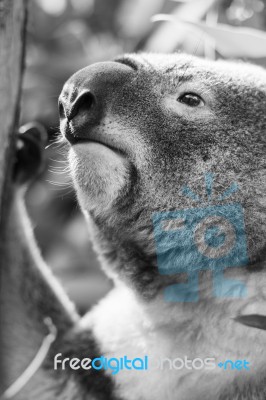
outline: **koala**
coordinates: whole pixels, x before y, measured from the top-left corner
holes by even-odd
[[[266,113],[266,72],[262,68],[240,62],[210,61],[183,54],[129,54],[108,62],[94,64],[75,73],[66,83],[59,98],[60,128],[62,139],[68,149],[68,158],[77,198],[89,228],[89,234],[104,270],[114,283],[114,289],[84,316],[80,317],[39,254],[23,205],[21,183],[15,178],[15,187],[5,232],[3,292],[4,345],[3,364],[8,366],[4,390],[21,374],[36,353],[47,330],[43,322],[45,317],[50,317],[58,333],[41,365],[15,398],[142,400],[161,399],[195,400],[201,398],[208,400],[262,400],[266,398],[266,315],[265,235],[266,229]],[[68,365],[71,359],[94,358],[122,359],[125,355],[132,359],[203,360],[207,363],[213,357],[225,366],[226,360],[241,361],[228,371],[223,368],[198,368],[193,362],[180,369],[176,365],[164,368],[124,369],[115,374],[112,369],[88,370]],[[18,163],[18,170],[26,168]],[[199,223],[205,218],[205,225]]]

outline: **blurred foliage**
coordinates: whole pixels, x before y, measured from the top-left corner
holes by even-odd
[[[33,220],[38,241],[44,256],[55,272],[63,281],[71,296],[79,306],[80,310],[84,311],[107,291],[112,286],[100,271],[98,263],[90,244],[86,227],[77,205],[73,191],[69,186],[69,178],[64,172],[64,157],[53,142],[58,134],[57,98],[66,79],[77,70],[91,63],[111,59],[120,53],[145,50],[166,52],[179,50],[207,57],[218,58],[222,56],[215,47],[214,38],[201,36],[200,42],[198,32],[186,29],[182,23],[151,22],[151,17],[156,14],[168,14],[180,21],[191,21],[195,24],[205,24],[217,28],[217,22],[237,27],[250,27],[265,31],[266,25],[266,0],[184,0],[180,1],[160,0],[31,0],[29,6],[29,15],[26,68],[24,83],[22,105],[22,123],[34,120],[41,122],[48,130],[50,141],[47,151],[47,165],[45,171],[32,187],[26,200]],[[265,58],[257,58],[255,62],[266,65]],[[52,186],[53,181],[59,186]]]
[[[261,29],[256,29],[251,27],[239,26],[234,26],[220,22],[220,17],[235,19],[237,15],[242,22],[255,16],[255,10],[250,8],[250,1],[242,2],[237,1],[237,8],[234,1],[227,10],[221,9],[221,3],[216,0],[198,0],[196,4],[193,0],[185,3],[182,7],[178,7],[170,14],[158,14],[152,17],[152,21],[156,22],[165,21],[171,22],[173,26],[165,26],[158,32],[156,37],[150,45],[151,47],[158,47],[158,42],[161,41],[162,51],[165,51],[165,38],[170,37],[172,41],[168,41],[167,48],[168,52],[174,51],[179,46],[187,47],[192,45],[197,47],[197,53],[201,53],[208,58],[216,59],[218,55],[227,58],[261,58],[266,57],[266,33]],[[258,14],[264,9],[263,3],[257,0],[252,2]]]

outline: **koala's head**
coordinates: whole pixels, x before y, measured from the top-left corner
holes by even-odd
[[[100,250],[107,259],[126,277],[148,285],[160,280],[157,266],[152,217],[157,212],[239,203],[243,209],[250,266],[264,258],[266,226],[266,72],[261,68],[243,63],[213,62],[181,54],[166,55],[148,54],[136,55],[132,54],[119,58],[113,62],[97,63],[79,71],[68,80],[61,94],[59,103],[62,134],[70,144],[69,159],[75,187],[81,207],[93,222]],[[210,187],[206,189],[205,176],[213,173],[212,199],[210,197]]]

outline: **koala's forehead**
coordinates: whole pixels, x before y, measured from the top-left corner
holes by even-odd
[[[164,54],[142,53],[133,56],[145,69],[162,80],[162,82],[179,83],[190,81],[198,82],[212,86],[218,87],[224,85],[233,87],[236,91],[238,87],[240,91],[244,89],[254,91],[254,89],[266,94],[266,72],[263,68],[250,64],[242,62],[222,61],[212,61],[193,56],[180,53],[170,54]]]

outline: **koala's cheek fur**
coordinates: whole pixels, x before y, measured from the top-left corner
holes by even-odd
[[[129,179],[129,171],[130,167],[129,163],[123,156],[103,145],[96,143],[90,143],[86,144],[78,144],[71,148],[69,154],[69,159],[71,167],[71,172],[77,193],[79,201],[83,209],[89,211],[101,212],[108,208],[112,203],[126,187]]]

